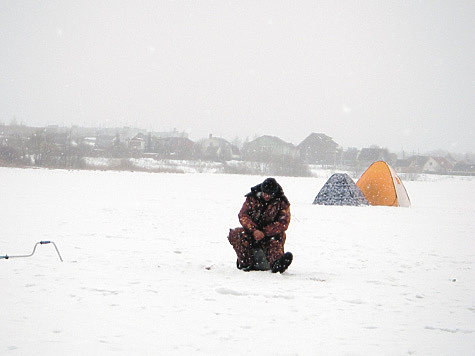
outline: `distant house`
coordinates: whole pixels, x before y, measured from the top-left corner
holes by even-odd
[[[238,158],[239,154],[239,149],[226,140],[222,138],[216,137],[210,134],[208,138],[200,141],[196,143],[196,151],[198,156],[205,159],[218,160],[228,160]]]
[[[451,166],[455,166],[455,165],[457,162],[458,161],[454,158],[453,158],[451,154],[446,154],[445,158],[453,165]]]
[[[116,135],[118,138],[120,142],[128,142],[132,139],[136,137],[138,135],[143,135],[141,132],[142,130],[135,128],[124,126],[125,127],[114,129],[104,129],[105,132],[102,134]]]
[[[139,133],[133,137],[129,142],[129,147],[131,150],[144,151],[146,147],[147,138],[146,137],[143,133]]]
[[[453,170],[454,167],[451,162],[447,159],[443,157],[439,157],[425,156],[416,155],[404,160],[400,161],[398,169],[402,172],[409,173],[436,173],[440,174],[449,173]]]
[[[356,148],[348,148],[348,149],[342,152],[341,164],[344,166],[348,167],[352,167],[356,165],[359,152],[360,151]]]
[[[397,168],[400,172],[407,173],[422,173],[423,167],[426,163],[429,157],[427,156],[415,155],[406,159],[398,160],[396,166],[396,170]]]
[[[360,152],[357,159],[359,164],[364,166],[368,166],[377,161],[384,161],[389,164],[392,165],[396,163],[397,157],[395,154],[391,154],[388,150],[384,148],[374,147],[368,148],[363,148]]]
[[[165,137],[161,138],[157,138],[154,140],[155,152],[159,153],[161,157],[181,159],[192,158],[194,149],[194,142],[186,137]]]
[[[467,173],[473,175],[475,174],[475,163],[473,162],[466,161],[462,161],[460,162],[459,162],[454,165],[453,172],[460,173]]]
[[[243,158],[249,160],[265,160],[268,158],[285,156],[291,158],[296,158],[300,157],[300,153],[297,147],[290,143],[284,141],[277,137],[265,135],[245,144],[242,151]]]
[[[446,158],[442,157],[433,157],[431,156],[424,167],[423,166],[423,171],[429,173],[451,173],[454,167],[452,163]]]
[[[300,156],[304,162],[311,164],[334,164],[337,158],[338,148],[338,144],[334,142],[332,138],[324,134],[318,133],[311,133],[305,140],[300,143],[297,147],[300,153]]]

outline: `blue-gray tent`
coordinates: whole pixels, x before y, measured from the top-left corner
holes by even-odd
[[[365,205],[369,205],[369,204],[363,193],[349,176],[344,173],[335,173],[329,178],[316,197],[313,204],[324,205],[348,205],[352,206]]]

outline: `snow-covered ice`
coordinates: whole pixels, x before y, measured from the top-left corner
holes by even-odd
[[[286,248],[294,254],[294,262],[284,274],[265,272],[243,272],[235,268],[236,257],[226,238],[229,229],[238,226],[237,215],[248,189],[266,177],[211,174],[169,174],[0,168],[1,226],[0,255],[29,254],[37,241],[52,239],[57,245],[65,262],[60,261],[52,245],[40,245],[32,258],[0,259],[0,321],[0,355],[184,355],[188,354],[273,355],[473,355],[475,351],[475,217],[475,177],[431,177],[425,180],[404,182],[412,202],[411,208],[318,206],[311,203],[328,177],[314,178],[277,177],[291,203],[292,220],[288,232]]]

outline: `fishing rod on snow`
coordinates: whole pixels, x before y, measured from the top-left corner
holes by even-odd
[[[37,246],[40,245],[49,244],[53,244],[54,247],[62,263],[63,261],[63,260],[58,249],[56,245],[53,241],[40,241],[35,244],[32,252],[30,253],[32,254],[22,255],[13,255],[9,256],[9,255],[0,256],[0,259],[21,258],[19,257],[29,257],[33,256],[36,251]]]

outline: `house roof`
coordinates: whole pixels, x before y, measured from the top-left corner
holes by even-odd
[[[231,143],[225,139],[224,138],[216,137],[212,136],[212,137],[207,138],[200,141],[201,146],[205,146],[223,147],[227,147],[231,146]]]
[[[171,143],[184,144],[182,143],[189,144],[193,144],[193,141],[186,137],[175,137],[169,136],[171,137],[154,137],[154,141],[155,140],[158,142],[164,142]]]
[[[457,172],[458,171],[475,172],[475,163],[473,162],[466,161],[462,161],[455,164],[454,168]]]
[[[453,164],[447,159],[443,157],[432,157],[439,165],[445,169],[450,170],[454,168]]]
[[[385,160],[389,158],[389,153],[387,149],[379,148],[363,148],[360,152],[358,158],[358,160],[363,161],[372,161]]]
[[[315,145],[320,146],[333,146],[333,148],[339,147],[338,146],[338,144],[334,142],[332,138],[324,134],[320,133],[311,133],[308,137],[301,142],[297,147],[300,149],[300,148],[307,147]]]
[[[142,133],[138,133],[138,134],[134,136],[131,140],[132,141],[145,141],[146,139],[145,135]]]
[[[293,144],[286,142],[281,139],[277,137],[268,135],[264,135],[248,143],[247,146],[264,146],[268,145],[276,147],[282,146],[286,146],[294,148],[296,147]]]
[[[453,167],[452,163],[445,158],[444,157],[422,156],[417,155],[415,156],[409,157],[409,158],[402,162],[401,167],[422,167],[430,160],[428,159],[432,159],[435,161],[443,168],[449,170],[453,169]]]
[[[425,165],[429,159],[429,157],[427,156],[414,155],[416,156],[412,156],[405,160],[406,164],[405,166],[408,167],[410,166],[421,167]]]

